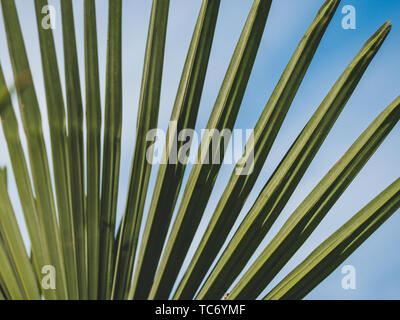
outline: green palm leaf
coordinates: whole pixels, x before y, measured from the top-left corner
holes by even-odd
[[[111,0],[109,4],[108,47],[107,62],[106,85],[105,112],[103,158],[101,197],[100,231],[101,235],[100,242],[100,253],[99,298],[104,299],[111,297],[112,282],[114,269],[114,249],[115,241],[114,236],[119,178],[121,143],[122,115],[122,38],[122,0]]]
[[[285,117],[325,31],[335,12],[340,1],[327,1],[322,7],[306,32],[291,58],[254,129],[253,141],[247,144],[245,154],[241,157],[248,163],[252,149],[254,153],[254,164],[252,174],[241,174],[242,169],[239,163],[232,173],[227,186],[217,206],[205,233],[199,244],[192,260],[175,294],[173,299],[192,299],[207,271],[220,250],[241,210],[257,179]]]
[[[122,34],[124,1],[108,0],[107,61],[102,71],[98,40],[96,4],[94,0],[82,1],[85,79],[80,78],[79,61],[80,37],[76,36],[73,0],[60,0],[64,78],[60,76],[55,36],[59,34],[43,24],[54,9],[47,0],[34,0],[37,29],[49,131],[50,154],[46,148],[41,115],[24,40],[14,0],[0,0],[15,86],[8,88],[0,66],[0,118],[13,174],[8,177],[6,169],[0,169],[0,300],[17,299],[168,299],[220,299],[244,269],[288,202],[377,52],[390,32],[390,22],[383,25],[366,43],[340,76],[274,171],[243,220],[237,220],[260,174],[323,36],[341,0],[325,0],[291,57],[267,103],[223,192],[200,241],[193,246],[194,255],[186,268],[185,260],[213,191],[251,74],[270,11],[272,0],[254,0],[207,123],[208,134],[203,135],[196,160],[184,185],[184,176],[197,119],[220,10],[221,0],[202,0],[173,107],[165,145],[154,186],[150,182],[155,141],[149,141],[157,128],[163,77],[164,61],[170,0],[153,0],[148,31],[129,185],[121,223],[117,225],[117,212],[120,171],[123,104],[122,97]],[[310,236],[400,119],[400,97],[398,97],[369,126],[301,203],[235,285],[227,299],[253,299],[258,297]],[[263,299],[299,299],[304,297],[336,268],[387,219],[400,207],[400,179],[398,179],[325,241],[266,295]],[[44,281],[48,267],[56,272],[56,289],[49,289]],[[7,179],[14,179],[20,206],[16,203]],[[11,96],[16,92],[20,112],[14,109]],[[30,243],[24,243],[22,223],[26,225]],[[232,238],[227,239],[236,221],[241,223]],[[105,91],[100,90],[101,72],[105,72]],[[101,105],[101,94],[105,94],[104,116]],[[186,271],[178,284],[177,279],[180,271]],[[19,221],[19,206],[25,222]],[[226,240],[230,240],[226,248],[220,252]],[[22,121],[22,132],[18,122],[19,115]],[[178,289],[171,295],[174,284]]]
[[[121,226],[121,232],[118,238],[118,249],[116,257],[116,268],[113,292],[113,298],[123,298],[127,296],[131,279],[142,217],[145,200],[151,171],[151,165],[147,160],[147,151],[151,143],[146,140],[146,134],[151,130],[156,128],[158,119],[162,75],[166,34],[169,9],[169,0],[154,0],[152,9],[144,64],[142,84],[139,105],[136,134],[137,137],[133,159],[128,195],[125,212]]]
[[[44,235],[44,228],[36,206],[36,200],[34,196],[24,153],[20,137],[17,119],[12,105],[11,100],[5,81],[2,69],[0,68],[0,87],[2,87],[2,96],[1,101],[4,106],[0,114],[2,121],[3,130],[6,140],[12,165],[18,192],[30,239],[32,250],[36,258],[37,263],[35,266],[36,272],[39,276],[41,270],[40,266],[51,265],[50,250]],[[56,299],[55,292],[51,291],[47,291],[43,292],[45,299]]]
[[[16,88],[20,104],[20,109],[27,141],[31,168],[36,197],[36,203],[38,211],[40,215],[40,222],[43,226],[43,230],[51,259],[51,265],[55,266],[57,273],[57,297],[62,299],[68,297],[65,267],[60,232],[58,228],[56,207],[55,206],[47,154],[43,136],[42,122],[35,89],[33,85],[23,90],[17,86]],[[16,9],[15,4],[13,0],[2,0],[1,3],[7,38],[14,74],[14,79],[24,72],[30,75],[30,70]]]
[[[75,34],[75,30],[73,14],[72,0],[61,0],[62,23],[64,50],[65,80],[66,84],[66,95],[68,119],[69,162],[71,175],[71,192],[74,226],[75,245],[76,265],[79,270],[78,277],[79,294],[82,299],[86,299],[88,294],[87,283],[87,229],[84,205],[85,199],[84,162],[83,129],[83,111],[78,63]],[[67,277],[72,270],[72,267],[68,269]]]
[[[400,96],[394,102],[385,109],[354,143],[350,148],[312,191],[288,219],[285,224],[230,293],[229,299],[253,299],[257,297],[311,234],[365,164],[400,119]]]
[[[204,136],[199,147],[198,155],[199,163],[195,164],[190,174],[178,212],[173,225],[171,233],[167,241],[165,250],[162,256],[149,297],[157,299],[168,298],[169,294],[195,233],[205,207],[208,201],[223,159],[228,138],[221,134],[218,138],[217,144],[214,146],[214,139]],[[242,101],[263,33],[271,4],[269,0],[263,1],[255,0],[252,7],[238,42],[207,125],[207,129],[217,130],[221,132],[225,130],[232,130]],[[221,155],[219,163],[210,165],[205,161],[212,149],[220,151]]]
[[[15,272],[14,267],[10,261],[8,252],[3,240],[0,235],[0,262],[2,267],[0,270],[0,276],[2,279],[3,284],[2,285],[2,290],[7,293],[4,293],[4,296],[9,296],[10,299],[21,300],[26,298],[23,292],[19,281]]]
[[[166,164],[161,163],[159,169],[146,224],[144,234],[142,238],[139,256],[132,289],[136,297],[145,297],[152,283],[152,279],[156,270],[173,212],[181,186],[185,169],[185,165],[177,161],[174,151],[175,146],[178,151],[183,145],[185,141],[178,141],[177,145],[169,144],[164,151]],[[204,0],[198,18],[187,57],[171,117],[170,123],[177,123],[168,129],[167,136],[177,136],[182,130],[193,129],[196,121],[212,43],[220,4],[220,0]]]
[[[293,144],[265,186],[233,237],[199,293],[196,299],[216,299],[222,297],[233,281],[243,269],[249,259],[273,224],[294,191],[301,179],[351,95],[364,72],[384,41],[390,30],[390,24],[386,23],[370,38],[342,74]]]
[[[4,254],[8,251],[9,255],[9,259],[15,267],[14,269],[15,277],[19,280],[21,292],[26,299],[39,299],[40,297],[35,274],[34,269],[28,257],[19,228],[7,189],[7,174],[5,169],[0,169],[0,239],[0,259],[3,260],[5,259]],[[6,275],[2,278],[5,279],[7,284],[9,279]],[[10,287],[14,288],[14,284]]]
[[[6,300],[10,300],[11,298],[7,290],[7,288],[3,280],[0,275],[0,299],[1,301]]]
[[[73,217],[73,211],[71,193],[74,188],[71,185],[71,177],[74,173],[70,169],[69,149],[66,132],[66,124],[65,109],[60,79],[52,30],[42,28],[42,22],[41,11],[43,6],[47,5],[47,0],[35,0],[36,15],[41,51],[42,62],[46,94],[48,114],[51,138],[52,155],[58,208],[58,212],[60,220],[60,231],[63,245],[64,257],[64,261],[67,271],[68,288],[70,298],[79,299],[79,294],[77,290],[78,282],[78,278],[77,259],[75,243],[75,231]]]
[[[88,261],[88,298],[91,299],[97,299],[98,295],[99,267],[100,243],[100,193],[101,143],[101,110],[100,93],[97,38],[96,13],[95,1],[85,0],[84,3],[85,35],[85,54],[86,100],[86,113],[87,141],[86,149],[87,159],[86,172],[87,170],[87,197],[86,204]]]
[[[400,207],[400,179],[398,179],[387,188],[369,203],[318,247],[297,267],[270,292],[266,295],[265,299],[301,299],[334,270],[348,257],[382,224]]]

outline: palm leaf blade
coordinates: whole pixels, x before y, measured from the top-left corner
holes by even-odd
[[[48,115],[50,128],[53,168],[58,208],[60,231],[62,239],[64,256],[64,261],[67,273],[66,274],[68,283],[69,297],[73,299],[79,299],[78,288],[78,276],[76,252],[72,202],[71,197],[71,176],[69,168],[69,150],[66,132],[66,126],[65,109],[60,79],[53,35],[51,29],[44,29],[42,26],[42,8],[48,4],[46,0],[35,0],[35,6],[40,45],[45,86]]]
[[[105,112],[104,136],[101,199],[100,232],[101,233],[100,244],[99,299],[106,299],[111,297],[114,267],[114,249],[115,241],[114,236],[120,165],[121,141],[122,115],[122,24],[122,0],[109,0],[109,7],[108,46],[106,85]]]
[[[224,147],[222,143],[226,144],[228,139],[221,133],[215,146],[213,137],[205,135],[199,147],[198,156],[198,162],[194,166],[191,172],[169,237],[149,296],[151,298],[159,299],[168,297],[193,238],[211,193],[224,156]],[[206,128],[216,132],[231,132],[235,122],[254,63],[262,37],[272,1],[263,1],[255,0],[249,14],[234,52],[212,112]],[[214,154],[213,149],[222,153],[219,163],[207,164],[206,158]]]
[[[51,257],[51,264],[54,265],[58,273],[57,280],[57,297],[64,299],[68,297],[66,282],[66,278],[61,240],[57,222],[57,216],[51,182],[47,153],[43,136],[42,122],[35,90],[33,84],[24,90],[22,88],[16,87],[19,100],[21,113],[28,144],[28,149],[35,191],[37,198],[36,202],[41,221]],[[14,74],[14,78],[23,73],[31,75],[28,61],[14,0],[2,0],[1,2],[7,38]],[[29,106],[29,108],[24,108],[24,106]]]
[[[26,161],[19,133],[19,128],[16,116],[12,104],[10,95],[6,85],[2,69],[0,66],[0,87],[2,87],[2,99],[4,107],[0,114],[3,130],[8,148],[8,152],[10,157],[16,184],[30,239],[31,245],[31,249],[35,254],[37,264],[35,266],[38,277],[40,273],[40,266],[49,265],[51,264],[49,248],[45,240],[43,226],[40,221],[40,217],[36,205],[36,201],[33,192]],[[56,299],[55,292],[51,291],[43,291],[45,299]],[[29,81],[25,78],[24,82]]]
[[[314,287],[324,279],[344,261],[348,257],[400,207],[400,179],[399,178],[369,203],[318,247],[297,267],[274,288],[271,292],[266,295],[264,299],[300,299],[307,295]]]
[[[293,213],[278,233],[230,293],[229,299],[252,299],[256,298],[305,241],[314,230],[365,164],[400,119],[400,96],[381,113],[375,121],[369,126],[344,155],[310,193],[302,203]]]
[[[101,155],[101,110],[98,57],[96,14],[96,9],[94,1],[85,0],[84,5],[85,29],[85,49],[86,83],[86,99],[87,155],[87,163],[86,167],[87,173],[87,209],[88,267],[88,276],[89,290],[88,295],[89,299],[97,299],[98,295],[100,240],[100,177]]]
[[[161,87],[165,45],[167,27],[169,8],[169,0],[154,0],[152,8],[144,63],[142,84],[140,97],[136,133],[136,142],[132,165],[128,195],[125,213],[121,226],[121,230],[118,240],[118,245],[113,293],[114,298],[121,298],[127,296],[133,269],[133,265],[136,252],[139,233],[151,170],[151,165],[147,160],[147,152],[150,142],[146,141],[145,137],[149,130],[155,129],[157,125],[160,101]]]
[[[7,188],[7,177],[6,170],[0,169],[0,220],[1,242],[7,245],[9,253],[10,259],[15,266],[15,273],[21,284],[22,290],[27,299],[40,299],[39,288],[38,288],[34,269],[29,260],[19,227],[15,215],[15,213],[12,207]],[[9,280],[5,276],[4,279]]]
[[[164,149],[164,156],[167,164],[161,163],[159,169],[143,237],[142,236],[140,251],[133,283],[132,291],[135,291],[136,296],[140,296],[139,288],[150,288],[152,283],[168,228],[181,186],[186,165],[176,161],[173,149],[176,145],[172,143]],[[198,18],[182,75],[171,117],[170,124],[175,123],[177,124],[168,128],[167,136],[177,136],[181,130],[193,129],[195,125],[208,63],[220,4],[220,0],[204,0]],[[177,151],[183,145],[184,141],[178,141],[176,147]]]
[[[21,300],[26,299],[21,289],[20,285],[10,261],[9,256],[5,247],[2,237],[0,235],[0,262],[2,267],[0,270],[0,276],[3,285],[3,289],[6,293],[3,295],[8,295],[10,299]]]
[[[198,294],[197,299],[217,299],[224,295],[229,286],[242,270],[274,222],[294,191],[301,179],[351,95],[367,67],[379,49],[390,30],[390,26],[387,22],[371,37],[352,61],[337,81],[291,147],[265,186],[233,237],[204,285]]]
[[[248,142],[245,153],[242,158],[248,162],[251,149],[254,155],[253,171],[249,174],[242,173],[243,169],[238,166],[233,172],[226,188],[215,210],[207,229],[202,238],[179,286],[174,295],[174,299],[192,299],[206,273],[220,250],[256,181],[282,124],[286,114],[307,70],[322,37],[340,1],[332,1],[328,0],[320,10],[301,41],[288,64],[268,102],[254,130],[254,141]]]
[[[61,0],[61,7],[64,51],[65,76],[67,101],[68,123],[68,133],[71,180],[71,192],[74,223],[73,228],[75,240],[76,264],[79,270],[78,276],[79,282],[79,294],[83,300],[87,298],[87,230],[85,212],[84,150],[83,141],[83,111],[78,63],[75,34],[72,0]]]

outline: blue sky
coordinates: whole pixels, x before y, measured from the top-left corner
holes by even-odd
[[[236,227],[249,209],[276,166],[338,77],[367,39],[387,20],[392,20],[392,31],[367,71],[289,202],[255,255],[260,252],[279,229],[290,214],[375,117],[400,94],[399,78],[400,68],[400,2],[396,0],[342,0],[314,58],[255,186],[242,211]],[[319,0],[274,0],[265,32],[235,127],[243,129],[253,128],[289,59],[305,31],[323,2]],[[345,290],[341,288],[342,275],[339,268],[309,294],[308,299],[400,299],[400,256],[397,249],[400,238],[400,217],[398,211],[351,256],[343,263],[356,267],[356,290]],[[396,127],[308,240],[266,290],[270,289],[311,252],[314,248],[400,175],[400,127]],[[119,219],[124,208],[135,138],[136,117],[151,1],[125,0],[123,6],[123,79],[124,107],[120,188],[118,214]],[[196,129],[205,128],[223,78],[251,5],[252,0],[222,0],[218,21]],[[159,128],[166,128],[168,123],[185,58],[200,5],[200,0],[171,0],[161,98]],[[16,0],[42,113],[45,136],[49,152],[50,147],[44,91],[33,0]],[[232,171],[232,165],[223,165],[196,237],[185,263],[186,266],[222,193]],[[101,84],[104,92],[107,24],[107,0],[96,0],[97,7]],[[83,80],[83,0],[74,0],[80,70]],[[0,60],[8,81],[12,84],[12,76],[3,26],[0,22]],[[356,30],[344,30],[341,26],[343,5],[353,5],[356,10]],[[60,70],[63,74],[62,38],[59,0],[48,1],[57,8],[57,25],[55,33]],[[10,191],[26,242],[28,241],[14,182],[11,178]],[[11,166],[2,133],[0,137],[0,165]],[[149,190],[152,189],[157,171],[157,166],[153,168]],[[185,182],[190,171],[188,166]]]

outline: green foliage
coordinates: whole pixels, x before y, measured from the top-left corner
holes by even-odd
[[[169,161],[174,145],[167,143],[163,153],[167,163],[159,166],[154,190],[148,190],[152,165],[146,160],[151,142],[146,141],[147,132],[157,128],[170,0],[153,0],[148,34],[138,112],[135,147],[125,209],[121,224],[115,224],[120,172],[122,116],[122,0],[109,0],[107,63],[106,68],[105,113],[102,117],[95,0],[83,0],[84,28],[85,79],[80,79],[72,0],[61,0],[65,79],[65,100],[57,60],[53,31],[42,27],[42,9],[48,0],[34,0],[50,132],[51,158],[47,154],[38,102],[14,0],[0,0],[14,77],[15,87],[9,90],[0,67],[0,116],[19,197],[31,244],[31,257],[27,252],[8,191],[7,170],[0,168],[0,299],[168,299],[220,299],[237,278],[287,203],[355,89],[363,74],[390,32],[390,23],[386,23],[368,40],[335,83],[271,176],[219,259],[215,260],[252,190],[322,38],[341,0],[326,0],[298,45],[256,124],[252,138],[247,144],[242,160],[254,153],[253,171],[246,175],[236,174],[244,168],[237,163],[177,291],[172,290],[209,200],[222,163],[209,164],[202,162],[194,164],[185,187],[183,181],[186,165]],[[277,234],[237,283],[228,299],[256,299],[304,243],[400,119],[400,96],[378,116],[295,210]],[[399,178],[325,241],[271,291],[264,299],[301,299],[323,280],[400,207],[400,182]],[[233,129],[252,70],[270,11],[271,0],[254,0],[208,121],[207,129]],[[167,135],[195,128],[220,6],[220,0],[203,0],[186,58],[171,117],[176,126],[170,127]],[[41,288],[42,266],[53,265],[57,272],[56,291]],[[27,160],[21,141],[19,126],[11,99],[13,92],[17,95],[27,147]],[[199,159],[215,146],[210,139],[203,137],[198,151]],[[145,198],[150,191],[152,195],[147,220],[143,222]],[[224,156],[224,137],[220,136],[216,146]],[[206,280],[205,277],[213,262],[217,262]],[[143,237],[138,239],[142,222],[144,226]],[[81,82],[85,89],[85,101],[82,100]],[[183,196],[178,204],[178,195],[183,187]],[[186,143],[180,140],[177,150]],[[172,219],[175,208],[178,214]]]

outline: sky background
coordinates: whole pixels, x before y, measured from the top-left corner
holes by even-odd
[[[245,205],[231,235],[251,206],[271,174],[331,87],[367,39],[387,20],[391,20],[393,25],[391,33],[372,62],[292,197],[250,262],[258,255],[280,228],[288,217],[319,181],[378,114],[400,94],[399,78],[400,70],[400,0],[343,0],[324,36],[254,188]],[[269,97],[295,48],[323,2],[319,0],[274,0],[265,31],[237,120],[235,129],[250,129],[254,127]],[[356,267],[356,290],[341,289],[341,266],[308,295],[306,299],[400,299],[400,256],[397,251],[400,240],[400,211],[396,213],[342,264]],[[399,125],[391,133],[308,240],[266,289],[261,296],[274,286],[318,245],[400,175],[400,138]],[[135,139],[135,130],[144,55],[151,4],[150,0],[124,0],[123,5],[123,96],[124,104],[118,220],[124,210]],[[200,132],[206,125],[235,46],[253,0],[222,0],[196,128]],[[170,116],[186,54],[201,4],[201,0],[171,0],[167,35],[159,120],[159,128],[166,129]],[[18,11],[42,113],[45,138],[50,155],[50,143],[39,46],[33,0],[16,0]],[[184,266],[187,265],[232,172],[233,165],[222,165],[214,190]],[[96,0],[97,7],[100,69],[102,97],[104,101],[108,0]],[[83,31],[83,0],[73,0],[81,77],[84,80]],[[3,23],[0,23],[0,61],[9,84],[13,82]],[[57,8],[55,36],[60,72],[64,74],[61,23],[59,1],[53,0],[48,2]],[[9,189],[27,247],[29,242],[12,174],[10,170]],[[356,10],[356,30],[344,30],[340,24],[344,14],[340,13],[344,5],[353,5]],[[0,129],[0,165],[11,168],[9,157],[3,134]],[[154,165],[148,190],[153,188],[157,169]],[[151,193],[149,192],[143,221],[145,221]],[[187,167],[184,183],[191,170]],[[14,106],[19,116],[15,96]],[[25,147],[25,139],[20,128]]]

